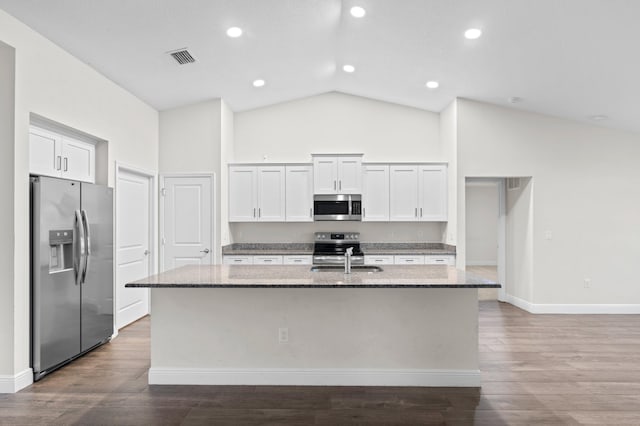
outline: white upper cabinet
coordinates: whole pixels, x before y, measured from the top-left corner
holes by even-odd
[[[32,126],[30,129],[29,140],[30,173],[32,174],[52,176],[95,183],[95,145]]]
[[[362,221],[389,221],[389,213],[390,209],[389,198],[389,165],[365,165],[363,168],[363,187],[362,200],[363,204],[362,213]]]
[[[447,221],[447,166],[442,164],[435,164],[409,165],[391,165],[390,170],[390,221]]]
[[[285,221],[285,170],[284,166],[229,166],[229,222],[276,221]]]
[[[310,165],[290,166],[285,166],[286,180],[286,221],[295,222],[309,222],[313,221],[313,167]]]
[[[265,166],[263,167],[258,167],[258,212],[257,221],[285,221],[285,166]]]
[[[257,221],[257,168],[254,166],[229,166],[229,221],[236,222]]]
[[[418,221],[418,166],[414,165],[392,165],[390,168],[390,221]]]
[[[447,187],[447,167],[444,165],[420,165],[419,170],[419,217],[421,221],[448,221],[447,208]]]
[[[362,194],[362,155],[331,156],[319,155],[313,155],[314,184],[314,194]]]

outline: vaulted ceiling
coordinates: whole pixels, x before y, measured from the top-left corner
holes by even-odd
[[[640,132],[640,108],[636,107],[640,89],[640,60],[637,31],[640,1],[631,0],[134,0],[0,0],[0,7],[154,107],[161,110],[222,96],[236,112],[325,92],[338,91],[439,112],[457,96],[613,127]],[[197,62],[180,66],[167,52],[186,47]],[[482,36],[475,40],[465,39],[464,32],[469,28],[482,29]],[[349,14],[352,6],[363,6],[367,14],[360,19]],[[236,26],[243,30],[241,37],[229,38],[226,29]],[[439,81],[438,89],[425,88],[426,81]],[[352,74],[342,71],[345,63],[356,67]],[[264,87],[253,87],[253,80],[265,79]]]

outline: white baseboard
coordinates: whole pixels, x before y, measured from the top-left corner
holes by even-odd
[[[409,386],[438,387],[479,387],[481,383],[480,370],[428,370],[406,369],[211,369],[181,368],[153,368],[149,369],[149,385],[277,385],[281,386],[292,385],[315,386]]]
[[[0,375],[0,394],[5,393],[13,393],[17,392],[33,383],[33,372],[31,368],[29,368],[17,374],[13,375]]]
[[[466,266],[497,266],[497,261],[471,261],[467,260],[466,262]]]
[[[505,301],[529,312],[535,314],[640,314],[640,304],[535,304],[508,294]]]

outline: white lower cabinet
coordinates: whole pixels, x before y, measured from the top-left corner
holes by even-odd
[[[223,264],[229,265],[232,264],[253,264],[253,256],[231,255],[227,255],[223,256]]]
[[[425,256],[421,255],[398,255],[394,256],[394,264],[412,264],[421,265],[425,264]]]
[[[365,259],[364,260],[366,265],[390,265],[394,264],[394,256],[392,255],[365,255]]]
[[[312,263],[312,256],[310,255],[287,255],[283,256],[283,264],[286,265],[311,265]]]
[[[282,265],[283,263],[283,256],[279,255],[262,255],[258,256],[253,256],[253,264],[256,265]]]
[[[425,255],[425,264],[431,265],[440,264],[449,265],[451,266],[455,265],[455,255]]]

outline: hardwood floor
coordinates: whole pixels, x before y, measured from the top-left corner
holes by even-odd
[[[147,371],[149,364],[149,320],[144,319],[122,330],[117,339],[17,394],[0,395],[0,424],[16,425],[53,424],[182,424],[251,425],[256,424],[287,425],[398,424],[505,425],[640,424],[640,315],[532,315],[510,305],[496,302],[480,302],[480,358],[483,381],[482,388],[289,387],[147,386]]]

